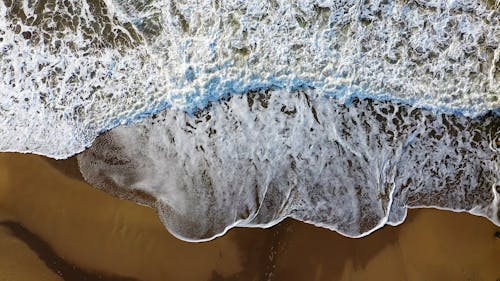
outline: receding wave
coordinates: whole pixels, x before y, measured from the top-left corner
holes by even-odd
[[[222,234],[230,227],[260,227],[273,225],[288,217],[331,229],[352,237],[364,236],[385,224],[399,224],[404,220],[407,208],[434,207],[467,212],[487,217],[499,226],[499,165],[500,123],[496,114],[490,113],[478,118],[441,114],[411,106],[367,99],[355,99],[348,105],[325,97],[313,90],[291,93],[279,90],[252,93],[246,96],[234,96],[191,115],[168,110],[129,127],[118,127],[97,138],[93,146],[78,156],[80,167],[85,179],[94,186],[156,208],[161,220],[172,233],[182,239],[193,241],[206,240]]]

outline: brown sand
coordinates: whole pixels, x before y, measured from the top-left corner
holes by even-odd
[[[172,280],[208,280],[214,270],[225,276],[241,271],[236,243],[230,239],[222,239],[210,244],[191,244],[180,241],[168,234],[154,212],[150,209],[133,203],[113,198],[79,181],[66,177],[37,156],[9,154],[0,154],[0,168],[7,176],[3,179],[4,184],[0,189],[3,194],[0,205],[25,226],[50,244],[60,256],[81,267],[148,280],[164,280],[165,276]],[[192,264],[196,264],[196,270],[192,270]]]
[[[16,221],[48,244],[59,257],[81,269],[133,278],[139,280],[494,280],[500,280],[500,241],[494,234],[500,229],[485,219],[469,215],[432,210],[411,211],[406,223],[398,227],[386,227],[363,239],[349,239],[327,230],[289,220],[271,229],[234,229],[223,237],[207,243],[187,243],[176,239],[165,230],[152,209],[114,198],[81,182],[73,160],[57,162],[36,156],[0,153],[0,209],[0,221]],[[0,280],[60,280],[46,265],[43,257],[6,228],[0,226]]]

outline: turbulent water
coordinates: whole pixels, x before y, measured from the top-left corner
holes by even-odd
[[[291,217],[335,230],[345,235],[357,237],[365,235],[386,223],[399,224],[405,219],[407,207],[431,206],[456,210],[463,210],[490,218],[495,224],[500,224],[498,212],[500,184],[498,178],[500,149],[491,142],[500,129],[498,117],[490,114],[478,119],[433,113],[408,106],[357,99],[349,106],[318,96],[315,91],[303,91],[291,94],[282,90],[235,97],[215,105],[193,117],[171,111],[166,111],[137,125],[118,128],[98,138],[92,147],[77,157],[84,176],[90,183],[105,190],[130,189],[142,192],[157,200],[145,203],[156,207],[161,219],[170,231],[179,237],[189,240],[203,240],[222,234],[230,226],[269,226]]]
[[[59,159],[71,156],[94,144],[79,157],[83,174],[91,184],[156,207],[167,228],[186,240],[203,240],[222,234],[229,226],[269,226],[288,216],[333,229],[350,236],[361,236],[386,223],[397,224],[405,218],[406,207],[430,206],[466,211],[487,217],[498,225],[500,89],[500,2],[491,0],[421,1],[304,0],[300,1],[180,0],[82,0],[0,0],[0,135],[0,151],[32,152]]]

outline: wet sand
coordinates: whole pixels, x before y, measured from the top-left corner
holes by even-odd
[[[2,226],[0,226],[0,247],[1,251],[0,258],[0,280],[38,280],[42,281],[61,280],[58,275],[47,268],[43,261],[39,259],[37,255],[21,240],[12,235],[9,229]]]
[[[112,197],[82,182],[74,160],[56,161],[32,155],[1,153],[0,158],[0,222],[0,280],[79,280],[74,277],[61,276],[61,270],[69,266],[75,273],[85,275],[80,281],[93,276],[99,280],[494,280],[500,280],[500,239],[494,235],[500,229],[485,219],[469,215],[433,210],[421,210],[411,211],[405,223],[397,227],[386,227],[363,239],[349,239],[330,231],[290,220],[270,229],[234,229],[221,238],[205,243],[187,243],[176,239],[166,231],[152,209]],[[46,247],[34,247],[33,241],[41,245]],[[54,260],[59,261],[56,265],[49,266]]]

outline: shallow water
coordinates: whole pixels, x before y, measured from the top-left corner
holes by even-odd
[[[496,224],[500,224],[499,212],[500,196],[497,189],[500,173],[499,149],[496,143],[500,136],[500,117],[492,113],[476,118],[437,113],[412,106],[379,101],[354,99],[347,105],[319,95],[313,89],[291,93],[284,91],[262,91],[217,102],[193,116],[168,110],[130,126],[116,128],[98,137],[91,147],[78,156],[79,165],[85,180],[94,186],[122,197],[151,206],[156,209],[163,223],[175,236],[188,241],[206,240],[223,234],[232,227],[270,227],[288,217],[330,229],[351,237],[366,236],[385,224],[398,225],[405,219],[407,208],[430,207],[466,212],[487,217]],[[140,191],[150,199],[136,196]]]

